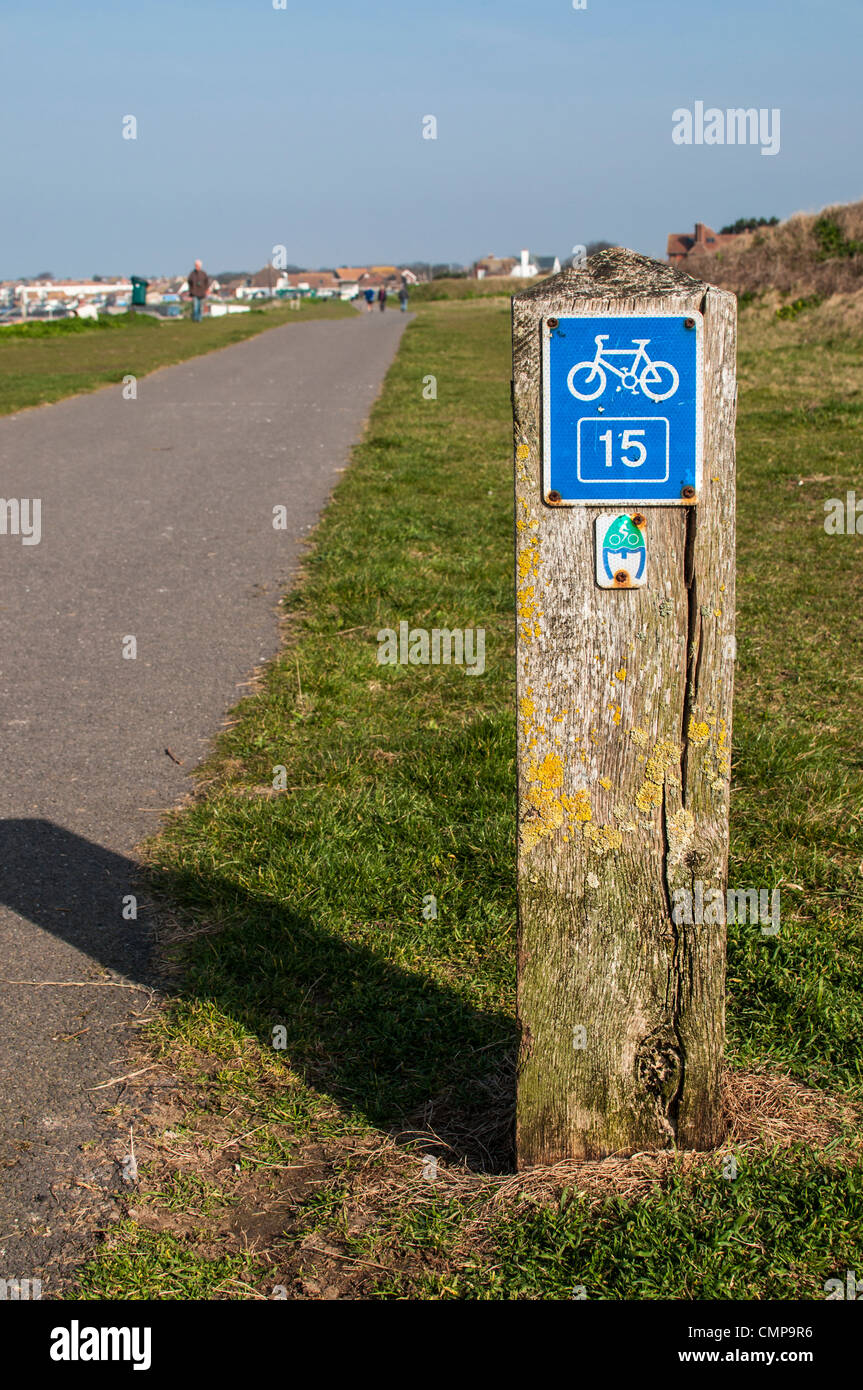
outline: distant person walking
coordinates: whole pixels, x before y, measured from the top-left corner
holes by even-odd
[[[378,294],[379,309],[384,312],[386,308],[387,292],[385,286],[381,285]]]
[[[401,311],[406,313],[408,305],[408,290],[406,282],[403,281],[399,293],[399,299]]]
[[[201,322],[203,303],[207,294],[210,282],[208,275],[203,271],[201,261],[196,259],[194,270],[189,274],[188,281],[189,293],[192,299],[192,321]]]
[[[365,289],[364,296],[366,300],[368,313],[372,311],[375,297],[375,292],[373,288],[370,287]]]

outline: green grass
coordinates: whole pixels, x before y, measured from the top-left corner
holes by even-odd
[[[863,631],[849,619],[849,598],[863,582],[863,549],[855,536],[828,536],[824,531],[824,501],[861,485],[863,398],[860,343],[802,344],[791,325],[783,325],[751,342],[742,321],[738,494],[738,660],[730,882],[778,886],[782,894],[782,936],[771,941],[736,928],[730,948],[731,1037],[739,1057],[769,1056],[800,1078],[859,1090],[863,1074],[858,1038],[863,1020],[863,767],[859,734]]]
[[[351,305],[340,303],[304,301],[297,311],[283,306],[236,315],[208,318],[197,325],[188,318],[158,320],[147,314],[126,314],[92,320],[67,320],[0,327],[0,416],[121,381],[126,374],[142,376],[154,370],[241,341],[283,323],[301,323],[310,319],[347,317],[356,313]]]
[[[311,1230],[338,1242],[358,1273],[355,1297],[569,1298],[576,1283],[595,1298],[817,1298],[836,1270],[863,1268],[861,1170],[834,1153],[747,1151],[733,1183],[713,1163],[669,1172],[647,1197],[588,1202],[582,1195],[489,1203],[489,1178],[467,1193],[424,1181],[410,1141],[393,1150],[388,1133],[433,1129],[449,1162],[504,1172],[512,1160],[510,1130],[515,1021],[514,707],[509,305],[490,299],[426,304],[407,331],[365,436],[319,527],[301,584],[285,598],[291,638],[256,692],[239,707],[208,768],[206,794],[174,816],[153,849],[155,883],[199,933],[182,951],[184,982],[150,1035],[155,1048],[197,1091],[201,1115],[244,1115],[243,1127],[261,1126],[242,1155],[242,1175],[292,1161],[310,1145],[328,1148],[329,1176],[296,1202],[278,1257],[305,1267],[299,1240]],[[741,322],[739,460],[739,641],[730,884],[781,888],[783,929],[777,939],[732,927],[729,948],[729,1063],[771,1069],[850,1098],[861,1098],[863,781],[859,726],[863,633],[854,615],[863,572],[863,542],[824,534],[823,501],[860,481],[863,380],[859,343],[806,344],[793,322]],[[416,626],[486,629],[486,674],[469,678],[462,668],[377,666],[375,633],[404,619]],[[118,1287],[114,1246],[84,1276],[91,1297]],[[165,1254],[142,1241],[135,1278],[155,1288]],[[275,767],[286,768],[288,792],[272,794]],[[426,376],[437,377],[438,400],[422,398]],[[437,898],[437,918],[423,917],[425,894]],[[272,1048],[274,1027],[285,1028],[285,1048]]]
[[[539,1205],[522,1199],[488,1223],[479,1250],[468,1250],[444,1272],[429,1272],[414,1283],[396,1278],[384,1292],[396,1297],[418,1293],[427,1298],[568,1300],[574,1297],[621,1300],[663,1300],[824,1298],[824,1282],[859,1259],[859,1224],[863,1201],[862,1170],[830,1169],[811,1154],[792,1151],[766,1162],[742,1167],[734,1183],[711,1171],[693,1182],[674,1174],[665,1188],[635,1202],[613,1197],[592,1208],[578,1192],[565,1191],[557,1202]],[[424,1214],[423,1228],[414,1230],[414,1240],[439,1255],[441,1235],[463,1226],[471,1214],[456,1202],[449,1208]]]
[[[78,1285],[68,1296],[75,1299],[170,1300],[188,1300],[247,1297],[261,1279],[261,1263],[244,1253],[208,1257],[167,1231],[159,1232],[146,1230],[131,1221],[125,1221],[113,1232],[110,1252],[96,1266],[82,1272]]]

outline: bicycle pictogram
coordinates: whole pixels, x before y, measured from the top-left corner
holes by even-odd
[[[605,392],[608,382],[607,372],[611,372],[621,379],[616,390],[626,389],[635,393],[639,389],[654,402],[666,401],[675,394],[679,385],[679,373],[670,362],[651,359],[647,351],[651,338],[634,339],[632,348],[610,349],[604,346],[611,334],[598,334],[595,339],[596,353],[592,361],[581,361],[571,368],[567,376],[567,387],[573,396],[582,401],[595,401]],[[620,366],[610,360],[614,357],[631,359],[629,366]]]

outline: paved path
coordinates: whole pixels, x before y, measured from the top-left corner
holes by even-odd
[[[135,889],[134,846],[158,827],[160,812],[190,789],[189,775],[253,667],[277,650],[277,602],[382,382],[406,321],[393,312],[330,322],[293,323],[139,380],[137,400],[124,400],[119,386],[0,420],[0,497],[41,499],[41,542],[27,546],[18,535],[0,533],[0,979],[36,983],[0,985],[0,1278],[49,1277],[87,1241],[71,1216],[78,1179],[106,1192],[117,1186],[118,1168],[100,1140],[96,1114],[106,1095],[90,1088],[122,1071],[129,1023],[149,1002],[146,991],[116,986],[153,983],[145,922],[123,920],[122,898]],[[288,506],[288,530],[272,529],[273,506]],[[125,636],[137,638],[137,659],[123,659]]]

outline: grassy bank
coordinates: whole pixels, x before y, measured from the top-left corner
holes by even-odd
[[[465,300],[484,299],[490,297],[508,297],[519,292],[524,288],[524,281],[515,278],[497,277],[479,280],[468,276],[463,277],[445,277],[413,286],[410,291],[410,305],[450,300]]]
[[[822,1298],[825,1278],[863,1266],[863,1188],[859,1144],[863,978],[863,771],[859,751],[860,627],[848,614],[863,574],[863,544],[823,532],[823,500],[859,483],[863,388],[859,344],[827,348],[802,341],[797,322],[742,323],[739,453],[739,642],[730,882],[780,887],[783,930],[773,939],[745,927],[730,928],[728,1139],[720,1154],[647,1156],[514,1177],[511,1136],[514,1065],[514,714],[508,305],[488,300],[427,304],[409,328],[357,454],[317,532],[301,584],[286,598],[287,647],[236,713],[203,775],[200,797],[175,815],[153,848],[153,880],[168,946],[185,968],[176,996],[149,1034],[154,1068],[119,1118],[139,1117],[146,1089],[164,1077],[179,1089],[171,1108],[154,1099],[149,1132],[137,1138],[142,1179],[126,1220],[79,1279],[85,1297],[269,1296],[394,1298],[616,1298]],[[486,673],[454,667],[377,665],[376,632],[405,620],[415,627],[485,628]],[[437,400],[422,396],[427,376],[437,378]]]
[[[716,254],[695,254],[688,259],[686,268],[689,273],[742,293],[778,293],[786,300],[801,296],[826,298],[836,295],[850,296],[863,290],[863,202],[826,207],[817,213],[798,213],[775,226],[762,227],[741,235]]]
[[[100,319],[47,322],[0,328],[0,416],[121,381],[127,373],[140,377],[156,369],[244,340],[281,323],[350,316],[356,312],[349,304],[303,301],[298,311],[282,306],[203,320],[199,325],[186,318],[161,320],[145,314],[131,314]]]

